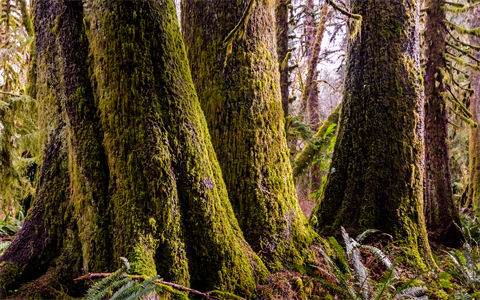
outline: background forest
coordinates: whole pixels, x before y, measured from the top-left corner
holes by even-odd
[[[480,0],[177,0],[120,1],[0,0],[0,299],[480,299]]]

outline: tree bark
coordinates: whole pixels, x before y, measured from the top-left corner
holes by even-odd
[[[316,131],[318,128],[319,119],[318,108],[318,83],[316,82],[318,75],[317,68],[321,47],[326,27],[326,22],[329,5],[324,2],[320,15],[318,27],[315,34],[311,34],[315,36],[314,41],[311,45],[309,55],[309,60],[308,69],[301,101],[302,107],[306,106],[306,113],[308,117],[308,121],[312,126],[312,130]],[[314,165],[309,169],[310,187],[310,195],[320,188],[322,177],[319,173],[319,165]]]
[[[469,181],[467,187],[467,193],[466,193],[468,201],[473,205],[475,212],[480,211],[480,128],[470,128],[469,147],[469,167],[468,171],[469,177]],[[480,125],[480,76],[477,71],[472,70],[470,78],[471,86],[475,91],[470,100],[470,111],[472,114],[472,120]],[[471,11],[470,22],[470,27],[475,28],[480,27],[480,8],[478,7]],[[480,39],[471,35],[470,38],[470,44],[475,45],[480,45]],[[475,58],[480,59],[480,52],[474,52]]]
[[[3,293],[27,282],[18,292],[25,297],[32,297],[40,287],[44,287],[42,296],[51,298],[66,297],[57,290],[67,290],[71,296],[82,296],[85,286],[73,284],[73,279],[87,272],[109,271],[119,266],[121,256],[127,257],[131,264],[131,272],[151,276],[158,273],[166,280],[207,290],[218,289],[248,295],[255,290],[255,277],[263,278],[266,274],[265,267],[245,241],[233,213],[200,106],[192,83],[173,0],[139,1],[57,1],[37,0],[35,4],[36,79],[35,87],[39,107],[42,155],[35,201],[20,232],[0,260],[0,289]]]
[[[317,69],[321,46],[326,28],[325,23],[326,25],[327,16],[329,5],[325,2],[320,13],[320,18],[314,41],[309,58],[308,70],[302,95],[302,105],[307,106],[308,121],[313,127],[313,131],[318,129],[319,116],[318,111],[318,95],[317,82],[316,82],[318,75]]]
[[[281,96],[283,112],[285,117],[290,113],[288,111],[289,107],[289,72],[288,59],[286,59],[288,51],[288,3],[290,3],[290,0],[276,0],[275,16],[276,26],[277,49],[277,53],[279,65],[280,79]]]
[[[403,240],[410,254],[420,267],[434,264],[428,242],[423,213],[423,125],[421,121],[423,101],[419,76],[419,9],[414,0],[352,0],[352,13],[362,15],[361,35],[349,43],[344,95],[338,133],[330,170],[322,199],[318,203],[310,219],[312,224],[325,235],[338,233],[341,225],[352,233],[374,228],[392,234],[396,240]]]
[[[236,216],[248,242],[257,253],[261,253],[272,269],[278,269],[282,262],[289,261],[302,262],[301,251],[307,248],[315,235],[305,224],[306,220],[300,209],[294,187],[285,136],[277,60],[275,47],[276,43],[275,33],[271,26],[274,21],[274,1],[258,1],[249,13],[249,19],[242,37],[233,41],[231,52],[228,56],[223,41],[241,20],[250,2],[245,0],[235,2],[231,1],[216,0],[194,1],[188,0],[182,2],[182,30],[195,86],[198,92],[200,102],[206,117],[213,143],[222,171]]]
[[[458,210],[454,202],[449,159],[448,138],[448,115],[446,95],[446,88],[441,70],[446,68],[446,59],[442,56],[446,51],[446,38],[447,32],[444,23],[446,16],[442,1],[432,0],[427,0],[426,3],[425,50],[426,65],[425,76],[425,157],[425,216],[427,228],[431,240],[452,247],[458,247],[462,245],[462,231],[455,225],[460,223]]]

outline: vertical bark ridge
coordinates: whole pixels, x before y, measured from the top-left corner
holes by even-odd
[[[285,117],[288,116],[289,100],[289,71],[287,54],[288,52],[288,3],[290,3],[290,0],[276,0],[275,17],[277,45],[277,55],[279,64],[280,80],[281,95],[283,112]]]
[[[330,170],[322,199],[318,202],[310,220],[317,229],[326,235],[338,233],[341,225],[352,233],[374,228],[393,234],[395,239],[402,240],[410,250],[408,254],[421,266],[434,265],[428,243],[423,212],[423,126],[421,120],[423,101],[419,76],[419,9],[413,0],[353,0],[351,12],[362,16],[361,35],[349,43],[345,87],[338,133]]]
[[[469,202],[474,205],[473,206],[476,213],[480,210],[480,128],[470,128],[469,145],[469,182],[467,188],[467,197]],[[480,121],[480,74],[476,71],[472,70],[470,80],[471,86],[475,91],[470,101],[470,110],[472,114],[472,120],[478,124]],[[476,9],[472,10],[470,18],[471,22],[470,28],[476,28],[480,26],[480,9],[478,6]],[[480,39],[472,35],[470,37],[470,44],[475,45],[480,45]],[[480,52],[474,52],[475,58],[480,59]]]
[[[20,283],[35,280],[35,284],[28,284],[18,292],[34,296],[34,287],[41,281],[55,289],[64,285],[72,296],[81,296],[85,286],[75,286],[72,279],[89,271],[104,273],[120,266],[119,256],[126,256],[131,263],[131,272],[150,276],[159,273],[164,279],[204,290],[216,289],[248,296],[254,291],[256,280],[263,280],[268,272],[245,240],[233,212],[210,139],[205,120],[193,85],[177,20],[174,2],[169,0],[143,1],[53,1],[39,0],[35,3],[36,63],[36,82],[30,88],[36,90],[38,100],[43,149],[42,164],[34,207],[30,212],[22,229],[0,261],[0,287],[3,291],[17,287]],[[45,297],[56,298],[65,296],[52,293]]]
[[[445,12],[442,8],[442,1],[430,0],[425,3],[427,8],[425,34],[425,56],[427,61],[425,73],[425,154],[426,165],[425,174],[425,213],[427,229],[432,240],[453,247],[462,246],[462,233],[456,224],[460,224],[459,214],[453,199],[453,192],[449,160],[448,137],[448,114],[446,96],[446,88],[441,70],[446,70],[446,61],[442,54],[446,52],[446,37],[447,33],[444,23],[446,17]]]
[[[213,143],[222,171],[236,216],[248,242],[256,252],[260,252],[273,269],[281,268],[283,261],[303,262],[300,253],[307,248],[315,234],[305,226],[306,220],[300,209],[295,192],[284,132],[283,114],[281,102],[275,32],[273,27],[275,2],[269,1],[256,1],[256,5],[251,14],[246,30],[245,38],[234,41],[231,54],[227,57],[223,42],[225,38],[241,18],[250,1],[244,0],[238,2],[213,0],[203,1],[188,1],[182,1],[182,31],[186,45],[194,83],[198,92],[201,105],[206,117]]]

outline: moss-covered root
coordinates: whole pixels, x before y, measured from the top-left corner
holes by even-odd
[[[318,230],[327,235],[339,232],[341,226],[352,232],[360,232],[366,229],[375,228],[391,234],[406,245],[420,267],[435,266],[428,242],[423,211],[423,125],[421,121],[423,101],[419,76],[419,9],[415,0],[353,0],[351,12],[363,16],[361,38],[354,40],[349,44],[344,95],[338,133],[330,171],[322,199],[317,204],[316,213],[311,220]]]
[[[199,99],[208,124],[214,148],[220,164],[231,202],[237,218],[247,240],[256,253],[260,253],[273,269],[281,268],[285,261],[301,263],[315,234],[306,224],[306,220],[299,207],[292,176],[284,130],[275,35],[275,31],[271,26],[275,23],[274,16],[275,1],[257,1],[249,16],[244,36],[231,42],[232,50],[228,56],[224,44],[224,40],[241,19],[250,1],[225,1],[221,0],[195,1],[182,1],[182,31],[192,72],[193,80],[199,95]]]
[[[2,270],[1,287],[6,290],[18,288],[19,283],[41,281],[57,291],[57,284],[71,296],[80,297],[84,291],[73,282],[75,277],[86,272],[106,272],[119,266],[119,256],[126,256],[131,263],[131,272],[149,276],[159,273],[164,279],[204,290],[220,290],[246,296],[252,295],[257,281],[264,280],[268,271],[245,240],[233,213],[200,106],[192,83],[173,0],[137,1],[54,1],[40,0],[34,2],[35,18],[36,72],[31,72],[30,92],[37,94],[42,150],[41,162],[35,201],[20,232],[0,260]],[[47,294],[38,297],[55,297],[45,289]]]
[[[303,150],[299,153],[295,159],[293,170],[293,174],[294,178],[295,178],[303,172],[305,172],[313,162],[314,156],[318,154],[325,149],[324,146],[328,145],[328,141],[324,140],[322,139],[325,134],[328,128],[333,124],[338,124],[341,108],[341,104],[336,107],[336,108],[328,117],[324,122],[312,139],[314,144],[307,144]],[[320,144],[319,143],[319,139],[321,139]]]
[[[110,182],[114,187],[111,194],[111,202],[113,213],[113,248],[116,257],[126,253],[133,262],[133,272],[151,275],[157,272],[165,279],[205,290],[217,289],[247,295],[254,291],[256,275],[265,277],[265,268],[244,240],[230,205],[225,187],[191,78],[173,1],[99,1],[86,1],[85,19],[95,80],[106,154],[109,165]]]

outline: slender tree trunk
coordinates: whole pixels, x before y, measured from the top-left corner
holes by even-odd
[[[446,95],[446,90],[441,70],[446,68],[446,60],[443,56],[446,50],[446,38],[447,32],[444,24],[445,12],[442,8],[444,2],[435,0],[426,0],[427,5],[425,32],[425,56],[427,61],[425,75],[425,164],[425,214],[427,229],[432,240],[452,247],[462,246],[462,233],[456,224],[460,224],[459,214],[453,199],[453,193],[449,160],[448,139],[448,115]]]
[[[65,298],[58,290],[68,291],[71,296],[80,296],[84,291],[84,286],[73,284],[73,278],[88,272],[104,272],[119,267],[121,255],[130,259],[132,272],[149,276],[159,273],[164,279],[204,290],[218,289],[249,295],[255,288],[255,277],[266,275],[264,266],[245,241],[233,213],[200,106],[192,82],[178,24],[173,0],[139,1],[60,1],[38,0],[35,5],[36,78],[35,87],[39,107],[42,155],[35,201],[21,230],[0,260],[0,292],[16,289],[20,283],[30,282],[18,291],[23,297],[33,297],[40,287],[44,298]]]
[[[306,5],[307,9],[305,17],[305,31],[304,54],[309,65],[312,60],[313,51],[314,51],[315,40],[317,36],[316,32],[317,32],[315,24],[315,17],[313,14],[314,8],[315,10],[314,0],[308,0]],[[304,121],[307,122],[309,121],[309,113],[308,111],[309,107],[308,98],[303,97],[303,92],[302,97],[300,105],[300,112],[304,118]],[[303,89],[305,90],[306,85]]]
[[[325,235],[338,233],[341,225],[352,233],[374,228],[392,234],[395,239],[403,240],[420,266],[434,265],[428,242],[422,205],[423,195],[423,125],[421,120],[423,101],[419,76],[419,10],[414,0],[352,0],[352,13],[359,14],[363,17],[360,36],[349,42],[344,95],[338,134],[329,174],[323,196],[311,217],[311,223]]]
[[[280,79],[281,97],[284,116],[288,116],[289,100],[289,70],[287,54],[288,52],[288,3],[290,3],[290,0],[276,0],[275,16],[276,26],[277,49],[277,53],[279,65]]]
[[[467,188],[467,197],[469,202],[474,205],[473,206],[476,213],[480,210],[480,128],[470,128],[469,151],[469,168],[468,172],[469,176],[469,180]],[[480,124],[480,76],[477,72],[472,70],[470,80],[471,86],[475,91],[470,100],[470,110],[472,114],[472,120],[475,122]],[[471,28],[475,28],[480,27],[480,8],[478,7],[471,12]],[[473,45],[480,45],[480,39],[471,35],[470,42]],[[480,59],[480,52],[475,52],[474,54],[477,59]]]
[[[255,1],[256,5],[250,11],[246,10],[251,1],[245,0],[236,2],[219,0],[182,1],[182,30],[194,81],[202,108],[206,116],[212,139],[235,213],[247,240],[255,251],[262,254],[273,269],[278,269],[283,261],[301,262],[301,250],[306,249],[315,235],[305,224],[306,220],[300,209],[295,191],[284,131],[283,114],[281,106],[279,78],[275,46],[276,42],[275,33],[270,27],[274,20],[274,1]],[[246,37],[233,40],[232,52],[228,55],[223,41],[245,14],[250,20],[238,35]]]
[[[318,76],[317,67],[322,43],[326,27],[326,22],[329,5],[325,2],[320,13],[320,18],[314,41],[312,44],[309,60],[308,69],[301,101],[302,105],[307,107],[308,122],[312,125],[312,129],[316,131],[318,128],[319,119],[318,108],[318,85],[316,81]],[[316,191],[320,188],[322,177],[319,173],[319,165],[317,164],[311,167],[309,171],[310,173],[310,194]]]
[[[323,39],[326,27],[326,23],[329,5],[325,2],[320,13],[320,17],[318,26],[309,58],[308,70],[302,95],[302,101],[308,108],[308,121],[313,127],[313,131],[318,129],[319,116],[318,111],[318,90],[316,81],[318,76],[317,68]]]

